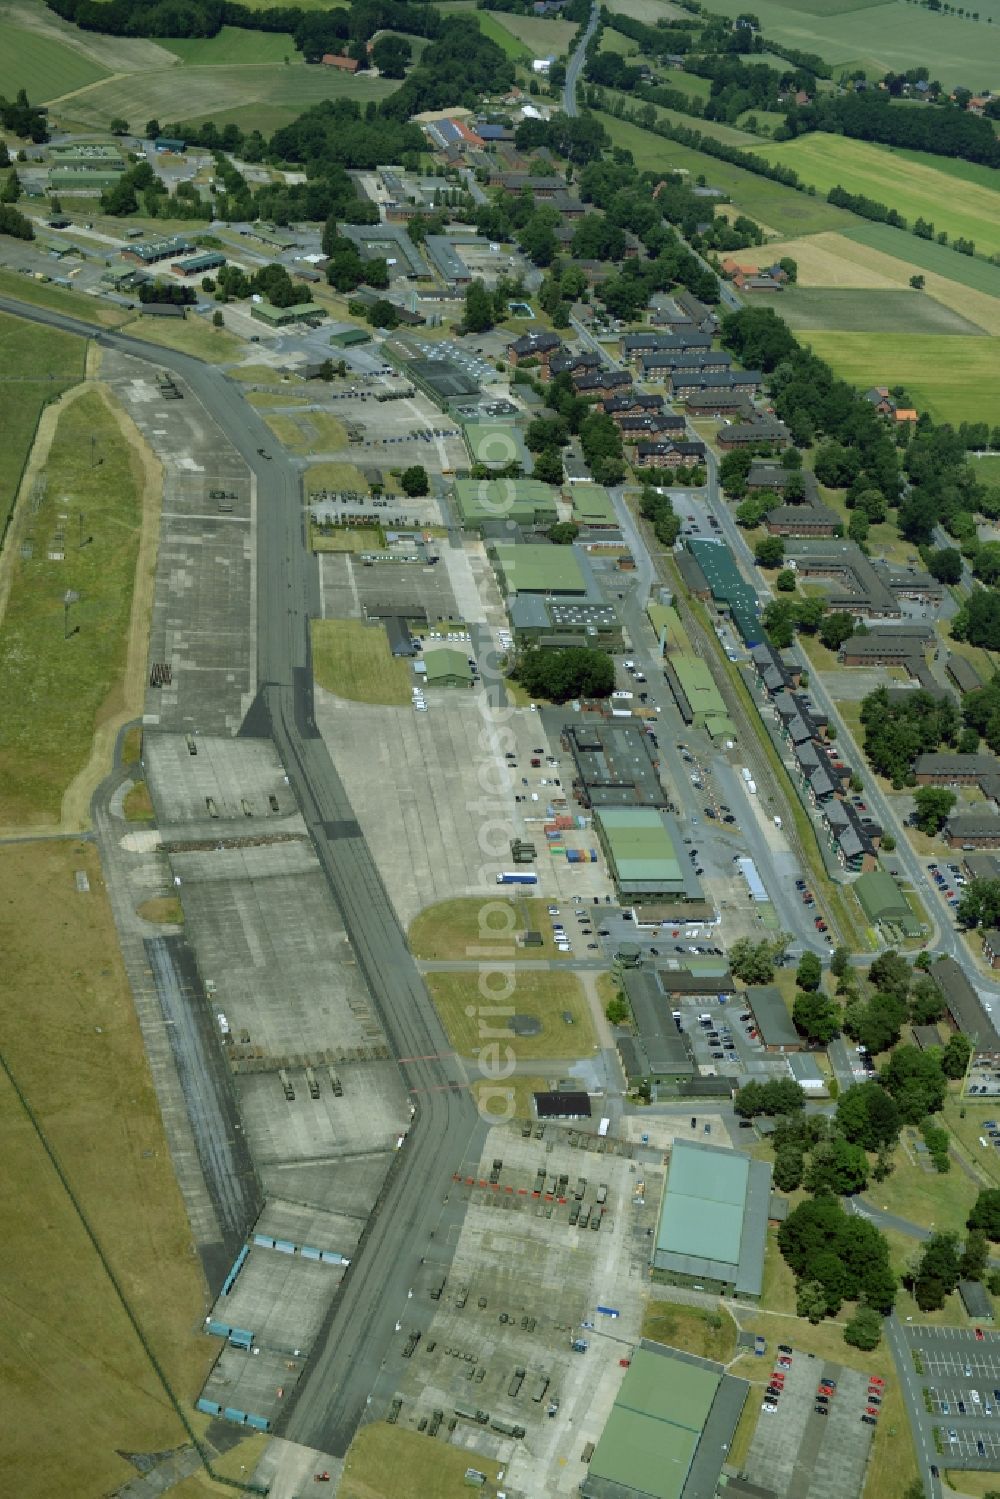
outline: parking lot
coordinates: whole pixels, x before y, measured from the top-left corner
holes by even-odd
[[[921,1417],[932,1430],[935,1447],[942,1457],[943,1466],[1000,1472],[1000,1333],[989,1328],[976,1329],[907,1327],[904,1331],[921,1385],[926,1414]]]
[[[523,1137],[517,1124],[492,1129],[478,1165],[450,1191],[465,1204],[464,1220],[446,1231],[455,1256],[446,1274],[428,1261],[423,1279],[401,1311],[399,1339],[372,1401],[372,1419],[395,1415],[399,1425],[435,1433],[437,1438],[506,1464],[509,1486],[520,1493],[572,1494],[584,1476],[583,1446],[599,1437],[641,1329],[642,1290],[647,1273],[649,1230],[655,1225],[663,1173],[631,1160],[631,1147],[550,1124]]]
[[[703,1073],[751,1077],[761,1082],[770,1077],[788,1077],[786,1058],[766,1052],[759,1039],[751,1036],[752,1017],[745,1022],[741,1017],[750,1014],[740,996],[721,1004],[714,996],[702,996],[697,999],[673,999],[672,1007],[675,1024],[689,1039],[695,1059]],[[711,1021],[707,1026],[700,1022],[700,1015],[711,1015]]]
[[[775,1395],[764,1397],[758,1423],[744,1467],[748,1478],[782,1496],[794,1494],[796,1499],[838,1499],[861,1493],[871,1443],[885,1386],[870,1386],[865,1374],[800,1352],[787,1352],[788,1344],[776,1350],[773,1369]],[[871,1403],[870,1388],[876,1403]]]

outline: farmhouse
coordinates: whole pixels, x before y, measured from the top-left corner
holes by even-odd
[[[352,74],[357,72],[359,65],[358,60],[343,54],[326,53],[322,56],[321,61],[323,66]]]

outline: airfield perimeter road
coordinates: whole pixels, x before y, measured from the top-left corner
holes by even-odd
[[[271,736],[288,775],[418,1113],[405,1144],[394,1161],[381,1198],[281,1427],[286,1437],[341,1457],[366,1412],[366,1401],[395,1333],[395,1320],[430,1246],[439,1260],[443,1246],[431,1243],[453,1172],[458,1171],[471,1148],[477,1155],[486,1131],[470,1096],[466,1074],[449,1046],[326,747],[313,722],[307,607],[315,595],[314,564],[304,545],[304,515],[297,472],[283,456],[266,424],[221,371],[189,356],[95,327],[47,309],[0,298],[0,310],[73,333],[179,374],[254,473],[257,481],[258,699],[250,713],[255,731]]]

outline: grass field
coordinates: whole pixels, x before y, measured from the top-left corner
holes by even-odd
[[[974,262],[936,245],[929,247],[944,256],[944,274],[914,259],[908,261],[858,240],[853,231],[846,233],[824,233],[767,245],[769,256],[791,255],[798,267],[797,293],[805,288],[858,289],[898,288],[908,290],[910,277],[919,272],[925,279],[924,297],[928,296],[990,334],[1000,334],[1000,277],[994,295],[971,287],[946,274],[950,271],[962,272],[967,266],[977,271],[982,263]],[[903,256],[911,246],[924,248],[926,243],[899,231],[888,230],[897,237],[892,246]],[[983,265],[983,269],[991,272],[995,268]]]
[[[6,845],[0,851],[0,934],[7,999],[0,1015],[0,1047],[172,1384],[187,1402],[206,1374],[214,1351],[199,1330],[206,1308],[205,1289],[173,1170],[94,845],[72,842]],[[4,1470],[10,1475],[7,1489],[27,1499],[44,1499],[68,1485],[80,1497],[109,1493],[136,1476],[125,1451],[163,1451],[187,1440],[72,1204],[10,1082],[0,1073],[0,1122],[5,1146],[0,1188],[4,1227],[0,1252],[5,1331],[0,1366],[5,1402]],[[90,893],[77,893],[76,872],[86,873]]]
[[[189,123],[212,119],[221,125],[231,120],[246,129],[259,128],[265,135],[295,119],[306,108],[325,99],[352,98],[362,104],[383,98],[399,87],[398,82],[362,75],[351,77],[335,70],[303,64],[299,53],[293,53],[294,62],[248,66],[184,66],[182,76],[176,68],[112,78],[65,102],[58,111],[61,121],[94,129],[104,129],[112,117],[121,116],[135,125],[155,115],[165,122],[179,118]]]
[[[1000,455],[992,454],[986,454],[979,456],[973,454],[968,456],[974,473],[980,483],[993,486],[1000,486]]]
[[[225,363],[240,358],[246,347],[240,339],[200,318],[171,321],[140,316],[127,327],[127,333],[131,337],[179,351],[210,362]]]
[[[403,706],[411,701],[412,674],[408,663],[391,656],[385,631],[381,626],[368,627],[362,621],[339,620],[314,620],[311,625],[314,677],[321,687],[347,700],[377,704]]]
[[[270,64],[301,64],[301,54],[297,52],[291,34],[252,31],[224,25],[214,37],[200,38],[164,39],[162,45],[177,56],[187,66],[200,67],[239,66]],[[178,79],[175,87],[184,88]]]
[[[813,198],[729,164],[669,141],[637,126],[602,113],[596,115],[606,127],[614,144],[630,150],[639,170],[685,170],[693,176],[704,174],[709,184],[726,192],[737,208],[778,234],[790,237],[847,228],[856,223],[854,216],[831,206],[819,198]]]
[[[424,977],[452,1047],[462,1056],[477,1056],[483,1046],[498,1041],[502,1048],[507,1045],[517,1062],[563,1058],[590,1058],[598,1045],[586,997],[578,976],[568,972],[518,971],[512,993],[502,1001],[502,1008],[538,1021],[542,1028],[536,1035],[511,1035],[507,1044],[500,1039],[506,1028],[506,1017],[496,1015],[497,1003],[481,996],[477,973],[428,972]]]
[[[344,425],[329,412],[309,411],[296,416],[289,413],[264,414],[268,425],[285,448],[294,453],[310,453],[338,450],[347,446],[347,433]]]
[[[474,1455],[463,1446],[453,1447],[439,1441],[432,1441],[412,1430],[378,1421],[362,1427],[348,1450],[343,1476],[338,1489],[338,1499],[399,1499],[401,1475],[406,1474],[406,1489],[421,1499],[467,1499],[470,1490],[463,1477]],[[478,1452],[471,1464],[487,1474],[487,1484],[476,1491],[486,1499],[493,1499],[498,1489],[494,1480],[502,1468]]]
[[[32,305],[50,308],[87,323],[104,327],[119,327],[129,315],[121,309],[103,304],[97,299],[46,283],[41,282],[7,269],[0,269],[0,295]]]
[[[485,14],[490,14],[522,47],[534,57],[559,56],[566,53],[577,28],[572,22],[517,14],[502,11],[492,12],[476,11],[481,21]]]
[[[310,526],[310,549],[315,552],[357,553],[382,549],[385,544],[384,534],[373,528],[361,527],[338,527],[329,532],[325,532],[314,526]]]
[[[954,1162],[949,1172],[926,1174],[901,1143],[894,1152],[894,1169],[888,1178],[871,1187],[871,1200],[890,1212],[925,1227],[958,1228],[963,1225],[977,1195],[977,1188]]]
[[[1000,378],[1000,344],[996,339],[896,334],[812,332],[808,339],[815,352],[830,364],[840,376],[863,388],[872,384],[901,385],[907,389],[918,410],[928,410],[937,421],[993,421],[996,411],[996,392]]]
[[[525,59],[531,54],[526,44],[517,40],[509,29],[502,25],[499,16],[491,12],[476,12],[480,32],[498,45],[508,58],[516,61]]]
[[[154,810],[146,781],[139,780],[133,785],[124,798],[123,809],[126,820],[141,822],[154,820]]]
[[[978,23],[904,4],[904,0],[877,0],[866,5],[865,0],[762,0],[754,9],[766,37],[783,44],[819,54],[839,72],[861,67],[880,75],[889,69],[904,70],[924,64],[949,89],[960,83],[976,89],[984,77],[994,77],[1000,58],[996,0],[985,0],[977,8],[983,20]],[[738,0],[712,0],[710,11],[734,17],[744,9]],[[993,14],[993,25],[984,24],[988,14]]]
[[[868,143],[824,133],[815,133],[778,144],[765,143],[757,149],[770,160],[795,170],[803,181],[813,184],[825,195],[835,184],[884,202],[904,215],[911,225],[920,216],[933,223],[936,230],[946,229],[952,239],[961,236],[973,240],[979,252],[988,255],[1000,248],[1000,196],[995,185],[987,186],[974,181],[964,181],[960,189],[948,172]],[[1000,184],[1000,173],[993,173],[996,183]]]
[[[0,94],[12,99],[20,88],[25,88],[32,103],[45,103],[66,93],[98,82],[108,76],[109,71],[70,47],[47,36],[5,23],[3,29],[3,46],[0,50]]]
[[[882,289],[811,288],[794,286],[785,290],[773,304],[783,319],[795,330],[828,330],[844,332],[870,332],[983,336],[984,330],[925,292],[902,288]]]
[[[726,1363],[733,1357],[736,1347],[736,1326],[727,1312],[711,1313],[704,1309],[672,1303],[668,1300],[650,1300],[645,1308],[642,1327],[642,1336],[717,1362]]]
[[[28,512],[18,541],[31,540],[31,555],[17,557],[7,606],[0,629],[0,823],[34,825],[58,819],[63,791],[89,758],[96,723],[114,699],[124,666],[141,519],[141,474],[115,418],[97,390],[84,391],[60,415],[45,468],[37,509]],[[68,589],[79,594],[69,611],[70,638],[65,638],[63,596]],[[83,534],[91,540],[79,546],[81,513]],[[49,552],[63,553],[65,560],[49,560]],[[92,467],[92,455],[103,461]]]
[[[349,462],[329,462],[312,465],[307,469],[303,483],[304,492],[307,497],[312,492],[324,489],[333,490],[344,490],[365,493],[368,489],[368,482],[359,468]]]
[[[563,957],[554,946],[544,898],[513,895],[508,888],[493,897],[462,897],[430,905],[412,921],[408,934],[408,942],[414,957],[426,960],[448,960],[468,958],[484,946],[491,950],[496,946],[498,959],[515,962],[519,956],[529,959],[557,959]],[[526,950],[516,947],[516,937],[529,929],[542,933],[543,945]]]
[[[0,365],[4,370],[17,373],[17,379],[8,386],[4,415],[4,440],[0,447],[0,536],[4,531],[16,494],[22,471],[33,441],[39,415],[46,404],[83,378],[86,345],[84,340],[9,315],[0,315]]]

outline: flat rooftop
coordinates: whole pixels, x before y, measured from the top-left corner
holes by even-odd
[[[637,723],[584,722],[565,725],[563,734],[574,762],[576,776],[592,805],[640,805],[664,808],[669,802],[652,757],[648,736]]]
[[[659,1270],[735,1284],[736,1292],[758,1297],[761,1292],[770,1185],[770,1167],[735,1150],[679,1139],[674,1142],[663,1197],[652,1263]]]

